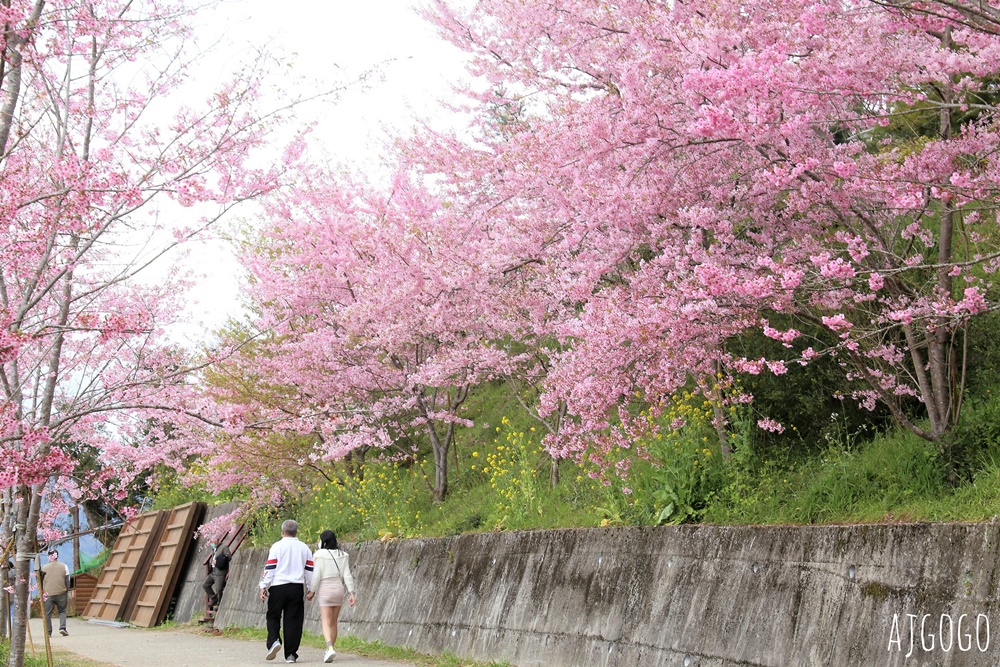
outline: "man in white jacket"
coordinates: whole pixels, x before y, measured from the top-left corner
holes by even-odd
[[[298,524],[293,520],[285,520],[282,525],[282,539],[271,546],[259,585],[261,599],[267,602],[266,624],[268,633],[266,660],[273,660],[284,647],[285,663],[295,663],[298,657],[297,652],[301,641],[304,615],[304,595],[310,591],[313,567],[312,554],[309,548],[297,538]],[[282,645],[280,632],[283,616],[284,622],[284,645]]]

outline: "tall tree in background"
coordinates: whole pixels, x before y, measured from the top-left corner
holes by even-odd
[[[192,359],[165,338],[164,328],[182,307],[182,281],[170,278],[143,284],[136,279],[170,247],[197,236],[235,204],[273,188],[277,173],[250,167],[251,155],[276,120],[253,111],[262,70],[254,66],[192,108],[169,96],[183,84],[189,68],[199,66],[187,56],[187,9],[183,2],[119,0],[6,0],[0,7],[2,38],[0,129],[0,435],[3,543],[13,539],[16,571],[11,667],[23,664],[29,588],[29,561],[35,548],[46,488],[70,486],[75,494],[101,493],[123,498],[130,480],[161,460],[180,461],[182,441],[170,437],[168,420],[198,419],[203,405],[185,380]],[[101,467],[87,483],[75,484],[70,446],[87,447]]]
[[[300,406],[312,406],[307,414],[284,411],[283,422],[297,424],[299,432],[316,434],[315,457],[338,460],[371,447],[383,448],[417,439],[429,443],[434,463],[433,496],[440,502],[448,493],[448,455],[455,442],[456,429],[469,422],[460,413],[470,388],[499,374],[509,359],[489,342],[498,335],[496,305],[488,297],[489,256],[481,252],[482,232],[468,225],[422,183],[422,174],[402,163],[388,192],[316,170],[276,203],[260,245],[245,257],[254,277],[254,302],[262,314],[260,325],[277,333],[267,358],[257,357],[258,367],[273,385],[290,388]]]

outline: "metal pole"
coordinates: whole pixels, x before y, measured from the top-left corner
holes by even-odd
[[[46,544],[49,548],[67,541],[78,538],[82,536],[92,534],[104,530],[108,530],[124,526],[127,523],[124,521],[118,521],[94,528],[73,533],[64,536],[58,539],[50,541]]]

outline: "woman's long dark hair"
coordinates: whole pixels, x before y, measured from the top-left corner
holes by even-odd
[[[322,549],[338,550],[339,548],[335,533],[331,530],[324,530],[320,536],[320,545]]]

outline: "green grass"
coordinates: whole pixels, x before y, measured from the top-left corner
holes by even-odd
[[[852,447],[834,446],[819,454],[795,460],[779,457],[761,463],[743,478],[743,485],[731,484],[703,518],[710,523],[761,524],[829,524],[834,523],[978,521],[995,519],[1000,513],[1000,440],[994,438],[978,443],[967,467],[965,477],[956,484],[948,482],[948,467],[932,444],[904,430],[894,430]]]
[[[710,523],[764,524],[799,524],[846,523],[911,520],[928,520],[929,506],[944,503],[960,503],[955,490],[946,483],[945,470],[934,447],[929,443],[902,431],[893,431],[851,448],[835,445],[816,455],[796,460],[789,457],[778,457],[757,463],[755,468],[748,471],[735,470],[730,472],[731,482],[703,517]]]
[[[103,663],[79,656],[68,651],[59,649],[53,651],[53,664],[57,667],[110,667],[111,663]],[[33,652],[30,646],[26,647],[24,663],[25,667],[48,667],[43,644],[36,644]],[[0,639],[0,664],[6,665],[9,660],[10,647],[7,641]]]
[[[423,667],[508,667],[508,662],[480,662],[459,657],[449,653],[439,656],[432,656],[419,653],[410,649],[390,646],[380,641],[366,641],[350,635],[341,634],[338,638],[336,646],[337,650],[372,658],[410,663]],[[230,627],[223,630],[223,635],[228,638],[265,642],[267,635],[266,630],[257,628],[240,628]],[[326,648],[323,637],[309,632],[303,632],[302,646],[320,649]]]

